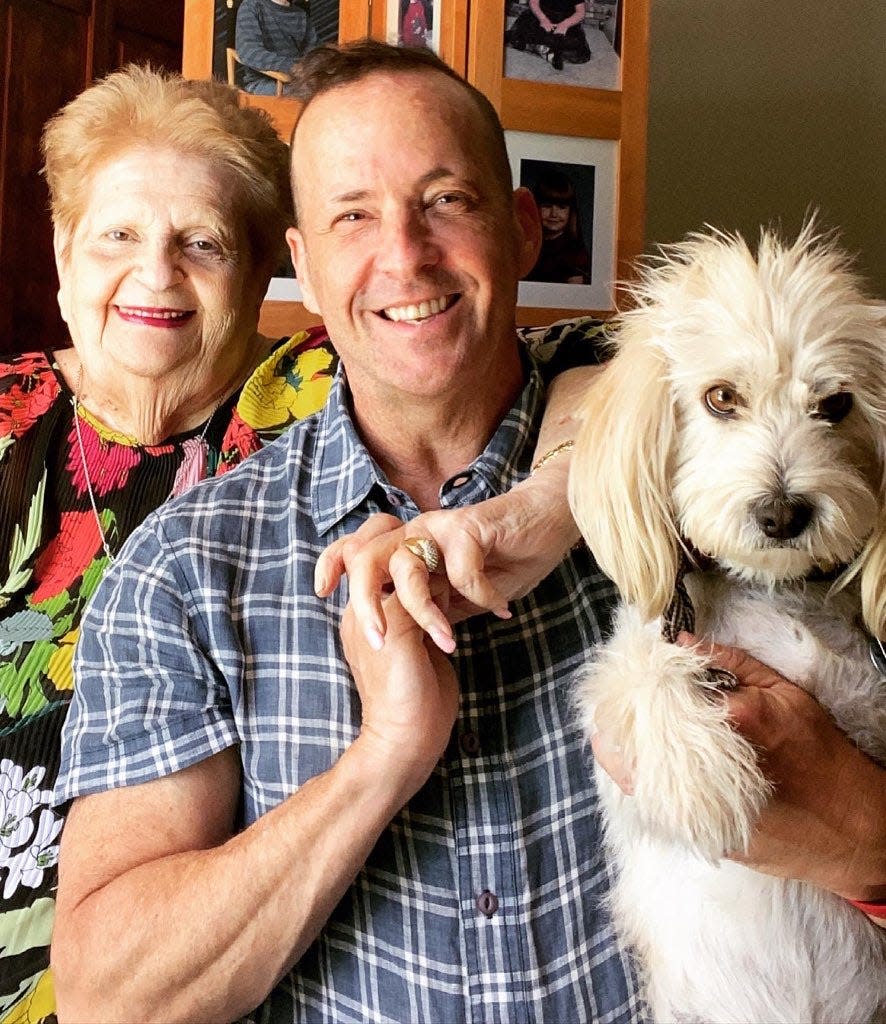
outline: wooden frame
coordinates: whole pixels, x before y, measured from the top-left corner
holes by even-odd
[[[585,89],[504,77],[505,0],[488,0],[472,3],[469,11],[467,78],[495,104],[505,129],[618,141],[617,277],[628,277],[632,262],[643,251],[644,242],[645,202],[646,126],[648,87],[649,0],[621,0],[621,90]],[[550,317],[550,309],[531,309],[534,323]]]
[[[435,52],[451,67],[463,76],[466,72],[467,58],[468,0],[434,0],[434,12],[437,17],[436,39],[437,45]],[[398,7],[398,0],[371,0],[369,35],[373,38],[394,42],[390,39],[391,12]]]
[[[506,130],[617,141],[616,278],[628,278],[633,260],[642,252],[644,244],[646,132],[649,18],[650,0],[621,0],[621,90],[585,89],[503,77],[505,0],[435,0],[435,10],[440,12],[439,56],[487,95],[499,113]],[[185,0],[183,71],[188,78],[212,77],[215,0]],[[339,0],[339,40],[345,41],[369,36],[386,39],[389,5],[397,0]],[[297,326],[317,320],[293,300],[278,301],[270,297],[263,307],[261,329],[277,334],[282,323]],[[289,140],[299,108],[295,99],[257,96],[243,92],[244,103],[267,110],[280,134]],[[525,325],[549,323],[558,316],[575,316],[575,306],[556,307],[546,306],[520,306],[518,320]],[[276,278],[280,290],[288,296],[295,283]],[[602,315],[611,312],[611,306],[587,311]]]
[[[185,21],[182,70],[185,77],[196,79],[212,78],[213,73],[213,54],[215,10],[216,0],[185,0]],[[243,92],[244,101],[247,105],[261,108],[268,112],[282,138],[288,140],[294,126],[299,106],[297,101],[286,97],[268,96],[259,96]],[[341,0],[339,10],[339,42],[365,37],[370,29],[370,0]]]

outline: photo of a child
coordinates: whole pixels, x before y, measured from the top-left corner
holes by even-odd
[[[244,91],[261,95],[286,95],[289,71],[310,50],[321,43],[337,41],[338,36],[339,0],[215,0],[215,24],[213,54],[213,75]]]
[[[521,184],[531,190],[539,209],[542,226],[542,246],[537,262],[523,280],[567,284],[589,284],[592,276],[591,252],[585,239],[593,238],[594,167],[590,165],[576,165],[524,159],[521,163]]]

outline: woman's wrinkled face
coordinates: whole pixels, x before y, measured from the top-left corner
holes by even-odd
[[[199,158],[170,151],[139,148],[126,151],[103,165],[93,177],[86,206],[70,237],[56,237],[60,308],[81,361],[91,370],[163,379],[211,376],[242,358],[254,332],[265,282],[256,279],[243,225],[231,198],[234,189],[228,173]]]

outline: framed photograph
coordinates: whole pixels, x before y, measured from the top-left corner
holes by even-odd
[[[503,77],[590,89],[618,90],[621,83],[621,59],[620,0],[503,0],[505,8],[504,53]]]
[[[214,77],[253,95],[284,96],[289,78],[288,70],[313,47],[326,42],[336,42],[339,37],[339,0],[291,0],[287,4],[275,0],[214,0],[214,24],[212,70]]]
[[[468,23],[468,0],[372,0],[370,11],[370,35],[396,46],[420,46],[429,48],[461,75],[466,69],[465,59]]]
[[[291,131],[298,107],[297,102],[287,96],[288,70],[310,49],[325,42],[361,38],[370,32],[370,0],[289,0],[288,4],[275,0],[185,0],[185,26],[183,46],[183,73],[190,78],[216,78],[241,90],[249,104],[268,110],[281,136],[286,138]]]
[[[606,310],[613,308],[616,272],[616,213],[618,144],[611,140],[587,139],[508,131],[506,137],[514,182],[532,191],[540,211],[543,235],[541,252],[535,265],[519,285],[518,298],[520,306],[563,309]]]
[[[387,20],[385,38],[390,45],[428,48],[439,54],[439,31],[440,27],[439,8],[439,0],[400,0],[387,0]]]
[[[544,131],[566,135],[589,135],[602,139],[619,139],[623,126],[623,94],[636,93],[640,75],[646,76],[645,27],[649,0],[633,0],[629,24],[623,0],[491,0],[487,3],[470,5],[467,76],[497,107],[505,128],[526,131]]]

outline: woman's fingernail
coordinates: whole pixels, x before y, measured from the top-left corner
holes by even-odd
[[[450,654],[454,652],[456,647],[455,640],[451,635],[436,627],[432,627],[429,631],[429,634],[436,645],[445,653]]]
[[[493,614],[498,618],[506,620],[512,618],[512,613],[506,605],[499,608],[493,609]]]

